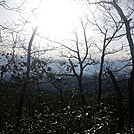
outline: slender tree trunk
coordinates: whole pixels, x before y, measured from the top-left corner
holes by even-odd
[[[63,97],[63,92],[61,88],[60,90],[60,96],[61,104],[61,108],[64,108],[65,107],[65,103]]]
[[[38,27],[34,27],[36,28],[34,29],[31,37],[29,43],[28,48],[27,61],[27,69],[26,76],[28,80],[29,78],[30,71],[30,67],[31,55],[31,49],[33,40],[36,34],[37,30]]]
[[[2,120],[1,111],[0,112],[0,133],[2,130]],[[0,109],[1,110],[1,107]]]
[[[82,78],[79,78],[78,83],[79,81],[79,89],[82,103],[83,107],[84,106],[86,105],[86,101],[83,89],[82,84]]]
[[[106,36],[107,34],[104,35],[103,48],[102,53],[100,66],[99,75],[99,79],[98,83],[99,81],[98,90],[98,101],[102,100],[101,99],[102,89],[102,74],[104,61],[105,56],[106,44]],[[108,44],[107,43],[107,45],[108,45]]]
[[[0,132],[2,132],[2,128],[4,127],[2,126],[3,123],[2,123],[3,122],[3,118],[1,114],[2,113],[2,106],[0,105]],[[0,98],[0,103],[1,103],[1,98]],[[1,94],[0,94],[1,95]],[[1,97],[1,96],[0,97]]]
[[[80,69],[80,75],[77,74],[75,70],[74,66],[71,60],[69,58],[69,61],[72,67],[74,75],[75,75],[78,81],[80,94],[81,98],[81,99],[83,106],[86,105],[86,101],[83,89],[82,84],[83,70],[84,69],[83,66],[83,62],[81,62],[80,56],[77,57],[79,57]],[[79,55],[79,51],[78,54]]]
[[[17,120],[16,131],[19,132],[21,131],[21,126],[22,112],[23,104],[26,90],[29,79],[30,67],[31,53],[31,49],[34,37],[35,37],[37,30],[37,26],[33,31],[32,35],[30,39],[28,47],[27,62],[27,66],[26,77],[24,81],[24,86],[23,86],[21,95],[19,101],[18,111]]]
[[[117,114],[119,119],[118,122],[118,130],[121,131],[123,130],[124,122],[124,117],[122,105],[122,96],[118,83],[115,78],[115,77],[112,72],[112,71],[107,68],[108,74],[110,75],[111,79],[116,91],[116,95],[117,107]]]
[[[134,69],[133,67],[131,74],[131,75],[129,79],[128,84],[129,98],[129,126],[134,123],[133,120],[134,122],[134,94],[133,90],[134,78]]]
[[[3,70],[4,66],[1,67],[1,79],[0,79],[0,93],[2,88],[3,73],[4,73],[4,70]],[[0,133],[2,129],[2,116],[1,116],[1,105],[0,105]],[[0,103],[1,103],[1,98],[0,98]],[[0,97],[2,97],[0,96]],[[0,94],[1,95],[1,94]]]
[[[133,65],[129,80],[128,84],[129,98],[129,125],[131,125],[133,120],[134,112],[134,105],[133,107],[134,103],[134,96],[133,92],[134,88],[133,90],[134,86],[133,88],[134,82],[134,45],[131,33],[130,24],[130,20],[127,20],[127,19],[122,10],[116,3],[115,1],[113,4],[113,5],[117,11],[123,21],[124,21],[126,29],[126,34],[130,49],[130,53],[132,57],[132,65]]]
[[[25,95],[26,85],[27,85],[25,81],[24,83],[21,95],[19,100],[19,104],[18,109],[17,118],[16,131],[19,132],[20,132],[21,128],[21,124],[22,112],[23,104]]]
[[[103,53],[102,51],[101,61],[99,75],[99,79],[98,92],[98,101],[102,100],[101,99],[102,89],[102,73],[104,61],[105,54],[105,50],[103,46]]]
[[[1,69],[1,73],[0,86],[0,91],[2,87],[3,76],[4,74],[4,66],[2,66]]]

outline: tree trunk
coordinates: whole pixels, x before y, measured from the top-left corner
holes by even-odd
[[[80,77],[78,81],[79,83],[79,89],[82,103],[83,107],[84,106],[86,105],[86,101],[84,93],[82,86],[82,79]]]
[[[104,51],[105,53],[104,47],[103,49],[103,53],[102,54],[100,67],[99,76],[99,80],[98,93],[98,101],[102,100],[101,99],[102,89],[102,73],[104,60],[105,55]]]
[[[75,70],[75,68],[71,60],[69,58],[69,61],[71,65],[73,72],[76,77],[78,81],[79,88],[81,99],[83,106],[86,105],[86,101],[83,90],[82,83],[83,69],[84,69],[83,66],[83,62],[81,62],[80,56],[77,57],[79,57],[80,69],[80,75],[77,74]],[[77,54],[79,55],[79,53]]]
[[[119,119],[118,122],[118,130],[121,131],[123,130],[124,122],[124,117],[122,105],[122,95],[118,84],[116,80],[114,75],[113,75],[112,71],[107,68],[108,73],[110,76],[113,84],[116,91],[116,95],[117,107],[117,114]]]
[[[22,112],[23,104],[25,95],[26,85],[27,85],[25,81],[22,91],[21,96],[20,96],[18,109],[17,118],[16,131],[19,132],[21,131],[21,124]]]
[[[63,92],[61,88],[59,91],[60,92],[60,96],[61,104],[61,108],[64,108],[65,107],[65,103],[63,97]]]
[[[29,79],[30,67],[31,53],[31,48],[33,41],[33,40],[35,36],[37,31],[37,26],[33,31],[32,35],[30,39],[28,48],[27,61],[27,66],[26,77],[24,81],[24,85],[22,89],[21,95],[19,101],[18,112],[17,117],[18,115],[17,120],[16,131],[19,132],[21,131],[21,126],[22,112],[23,104],[26,90]]]
[[[31,37],[29,43],[28,48],[27,61],[27,69],[26,76],[28,80],[29,78],[30,68],[31,54],[31,49],[33,40],[37,31],[37,28],[39,27],[35,27],[35,29],[34,29]]]
[[[133,90],[134,86],[133,88],[134,82],[134,45],[131,33],[130,24],[129,25],[130,21],[129,19],[128,21],[122,10],[116,3],[115,1],[113,4],[113,5],[117,11],[123,21],[124,21],[126,29],[126,34],[130,49],[130,53],[132,57],[132,63],[133,65],[129,80],[128,84],[129,98],[129,125],[131,125],[133,120],[134,110],[134,105],[133,107],[134,103],[134,97],[133,92],[134,88]]]
[[[106,35],[105,33],[103,44],[103,48],[102,53],[100,66],[99,75],[99,79],[98,83],[99,81],[98,92],[98,101],[102,100],[101,99],[102,89],[102,74],[104,61],[105,54],[106,46]],[[108,44],[107,43],[107,45],[108,45]]]
[[[129,98],[129,127],[132,123],[134,126],[134,121],[133,123],[134,119],[134,94],[133,90],[134,78],[134,69],[133,67],[130,78],[129,79],[128,84]]]
[[[2,87],[3,76],[4,74],[4,66],[2,66],[1,69],[1,73],[0,86],[0,91]]]

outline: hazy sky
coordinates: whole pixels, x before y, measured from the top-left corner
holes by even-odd
[[[50,35],[55,37],[56,38],[64,38],[71,34],[75,27],[78,27],[78,21],[80,17],[84,16],[84,15],[86,11],[86,7],[84,7],[76,2],[72,0],[44,0],[42,3],[42,5],[40,7],[39,13],[37,17],[37,25],[39,25],[39,27],[41,30],[42,28],[45,35]]]
[[[78,0],[79,1],[75,0],[26,0],[26,3],[21,7],[21,11],[22,15],[27,21],[31,21],[30,25],[27,27],[29,31],[28,32],[30,36],[28,38],[28,42],[32,32],[32,28],[36,27],[35,26],[35,25],[39,27],[38,29],[38,33],[40,33],[45,37],[55,40],[55,39],[60,41],[68,38],[73,35],[73,31],[76,29],[77,30],[81,27],[79,21],[80,18],[84,18],[85,15],[88,14],[88,7],[83,3]],[[17,12],[6,10],[2,7],[0,7],[0,18],[1,16],[0,22],[10,21],[11,22],[12,21],[16,22],[20,17]],[[7,0],[7,5],[12,8],[13,7],[19,6],[23,0]],[[103,36],[100,41],[98,35],[95,41],[98,46],[99,44],[102,49],[103,40]],[[92,27],[88,28],[88,32],[90,35],[94,35],[94,34],[96,30],[95,30],[91,32],[90,29],[90,28],[94,29]],[[115,42],[112,44],[110,44],[110,47],[115,45],[115,47],[117,43],[119,47],[121,46],[119,45],[121,42],[119,39],[119,42]],[[44,43],[43,41],[42,45],[47,44],[46,42]],[[123,44],[126,44],[126,41],[125,43],[123,39]],[[75,40],[75,36],[72,37],[74,37],[73,39]],[[35,9],[33,12],[31,11],[34,9]],[[56,54],[52,52],[54,55]],[[94,52],[95,50],[91,51]],[[120,58],[122,56],[121,54]],[[34,15],[35,13],[35,17]]]
[[[27,0],[23,7],[22,8],[22,12],[26,14],[22,15],[26,17],[26,19],[28,18],[29,14],[33,14],[32,13],[31,10],[35,8],[35,10],[34,11],[35,15],[36,13],[36,18],[32,15],[30,21],[33,21],[31,25],[29,26],[36,25],[39,27],[39,31],[40,31],[45,35],[43,36],[48,36],[56,38],[65,38],[71,34],[72,34],[72,32],[79,24],[78,25],[79,18],[80,18],[86,14],[87,7],[83,4],[74,0]],[[0,10],[1,21],[17,20],[20,17],[14,12],[10,11],[6,11],[5,9],[1,7]],[[19,6],[20,5],[22,0],[7,0],[7,5],[9,5],[11,7]],[[38,9],[36,9],[37,8],[38,6]]]
[[[30,28],[34,27],[36,24],[39,28],[39,32],[40,31],[45,35],[43,36],[48,36],[56,38],[67,38],[71,33],[72,35],[72,31],[79,28],[80,23],[79,22],[79,18],[84,17],[86,13],[87,15],[88,13],[88,7],[83,4],[82,2],[74,0],[26,0],[26,2],[22,8],[21,12],[24,14],[22,15],[26,20],[31,21],[31,23],[29,27]],[[1,7],[0,8],[0,15],[1,19],[0,21],[17,21],[17,20],[19,17],[16,13],[12,11],[8,11]],[[7,5],[12,8],[13,7],[19,6],[24,0],[5,0],[7,1]],[[32,14],[32,10],[35,9],[33,13],[37,16],[36,17]]]
[[[38,32],[42,34],[45,37],[47,37],[54,40],[57,39],[60,41],[63,39],[66,39],[73,35],[73,31],[76,29],[77,30],[81,27],[79,22],[79,18],[83,17],[84,19],[85,14],[88,14],[88,7],[83,3],[79,1],[73,0],[26,0],[26,2],[21,9],[22,15],[27,21],[31,21],[30,25],[27,27],[31,30],[28,34],[31,36],[32,30],[35,26],[36,24],[39,28],[38,27]],[[19,17],[17,13],[12,11],[8,11],[1,7],[0,8],[0,13],[1,19],[0,21],[12,21],[12,20],[16,22],[17,21]],[[12,8],[13,7],[19,6],[23,0],[7,0],[7,4]],[[87,30],[90,35],[94,35],[95,31],[95,30],[91,32],[89,31],[91,27]],[[98,42],[95,40],[99,45],[103,45],[102,44],[99,39],[98,41],[98,35],[97,38]],[[32,15],[32,10],[35,9],[33,13]],[[73,36],[74,38],[72,39],[75,39],[75,36]],[[35,13],[36,17],[34,16]]]

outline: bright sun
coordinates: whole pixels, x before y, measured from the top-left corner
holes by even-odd
[[[84,11],[76,2],[68,0],[44,0],[41,5],[40,8],[38,18],[37,24],[38,22],[39,27],[43,32],[45,35],[52,36],[56,38],[64,38],[68,35],[67,34],[71,33],[75,26],[78,21],[79,17],[81,17],[83,15]]]

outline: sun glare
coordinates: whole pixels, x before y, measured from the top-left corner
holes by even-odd
[[[68,35],[67,34],[71,33],[73,28],[75,27],[77,22],[79,18],[82,14],[82,9],[74,2],[67,0],[44,0],[41,4],[39,11],[37,22],[40,30],[46,35],[55,37],[56,38],[66,38],[64,37]]]

